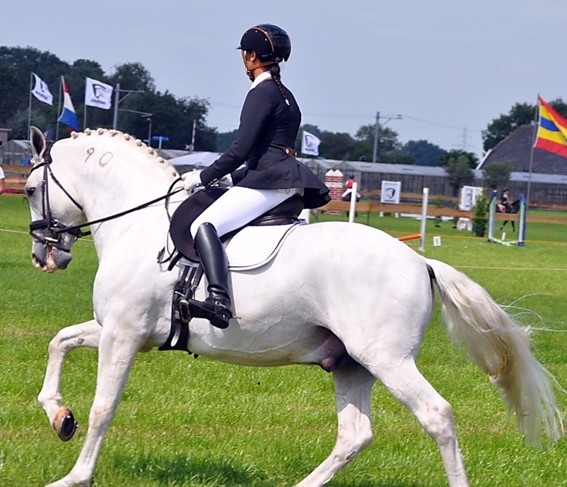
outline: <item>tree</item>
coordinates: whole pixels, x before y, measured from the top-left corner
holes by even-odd
[[[0,121],[7,122],[11,120],[21,120],[25,119],[18,112],[28,113],[30,82],[31,73],[35,72],[48,86],[54,97],[54,105],[49,105],[38,101],[32,98],[32,123],[45,129],[43,122],[52,120],[54,125],[57,118],[57,95],[61,74],[68,72],[70,66],[49,52],[43,52],[31,47],[10,47],[0,46]],[[14,139],[24,139],[28,137],[27,130],[27,116],[26,123],[22,124],[18,123],[15,127],[9,126],[12,130],[10,136]]]
[[[477,199],[473,210],[472,229],[475,236],[480,237],[484,237],[486,230],[487,223],[488,203],[487,197],[482,193]]]
[[[373,145],[375,134],[375,125],[369,124],[368,125],[364,125],[359,128],[356,133],[355,138],[357,141],[366,142],[371,145]]]
[[[11,129],[11,139],[24,140],[29,137],[28,130],[28,109],[26,108],[25,110],[21,109],[16,111],[6,122]],[[54,126],[55,122],[48,117],[47,113],[32,109],[31,116],[32,124],[46,130],[51,128]]]
[[[440,147],[425,140],[416,140],[418,141],[410,140],[403,147],[403,151],[413,157],[415,161],[415,164],[425,166],[436,166],[440,158],[447,152]]]
[[[479,163],[478,158],[474,153],[469,152],[461,150],[452,150],[450,151],[444,152],[438,160],[436,165],[445,167],[450,163],[448,162],[461,157],[466,159],[470,168],[473,169],[477,167]]]
[[[349,153],[349,159],[356,161],[366,161],[371,162],[373,157],[373,145],[366,141],[356,141]]]
[[[510,179],[511,165],[509,161],[503,162],[496,162],[492,163],[487,167],[483,169],[483,178],[484,178],[486,187],[493,190],[507,186]]]
[[[149,71],[139,62],[133,62],[131,63],[126,63],[115,66],[114,71],[109,78],[110,83],[114,85],[120,82],[121,89],[130,90],[138,90],[146,92],[152,92],[156,90],[155,82]]]
[[[498,143],[504,139],[515,129],[520,126],[533,123],[535,118],[535,106],[527,103],[516,103],[507,115],[502,115],[498,118],[493,120],[488,126],[486,130],[482,131],[483,145],[484,150],[487,151],[495,147]]]
[[[449,183],[452,189],[452,196],[458,196],[460,188],[465,185],[471,185],[474,181],[474,174],[469,162],[469,158],[464,154],[459,154],[458,151],[452,151],[453,155],[447,158],[444,165],[448,178]]]
[[[398,133],[390,128],[380,125],[378,133],[377,149],[376,154],[376,162],[395,164],[415,164],[415,158],[410,154],[404,152],[402,144],[398,141]],[[372,161],[374,158],[374,148],[376,133],[376,126],[373,124],[368,124],[360,127],[354,136],[357,142],[353,149],[351,154],[353,160],[363,160]]]
[[[218,134],[216,140],[216,152],[223,152],[227,150],[236,136],[237,131],[236,129],[231,131],[223,133]]]
[[[152,122],[152,136],[163,136],[169,139],[161,148],[183,148],[191,143],[194,119],[196,121],[195,150],[212,151],[216,150],[216,129],[212,129],[206,126],[204,121],[208,112],[208,101],[196,98],[177,98],[169,92],[151,92],[133,95],[127,98],[121,109],[118,129],[132,134],[141,139],[147,139],[149,132],[149,118]],[[150,112],[151,118],[142,114]]]
[[[319,153],[326,158],[340,160],[349,160],[349,155],[355,144],[355,140],[347,133],[339,133],[323,132],[321,135],[321,142],[319,146]]]
[[[402,146],[398,139],[398,133],[391,128],[380,125],[378,133],[378,140],[380,149],[386,151],[391,151],[400,150]],[[374,124],[360,126],[355,135],[355,140],[366,142],[373,146],[376,132],[376,128]]]

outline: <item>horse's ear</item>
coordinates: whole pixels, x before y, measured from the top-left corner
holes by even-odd
[[[35,126],[31,126],[29,135],[32,151],[32,156],[34,164],[42,161],[46,150],[46,141],[44,136],[42,132]]]

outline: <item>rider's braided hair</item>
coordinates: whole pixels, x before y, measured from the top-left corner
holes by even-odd
[[[286,104],[292,109],[291,105],[288,98],[285,93],[281,80],[280,73],[280,68],[279,64],[275,63],[270,66],[270,73],[272,78],[274,82],[278,88]]]

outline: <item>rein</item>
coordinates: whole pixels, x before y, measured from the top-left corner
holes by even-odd
[[[49,202],[49,175],[53,182],[60,188],[70,201],[83,213],[83,208],[64,187],[55,176],[52,170],[51,165],[52,160],[50,154],[52,143],[50,143],[46,150],[44,161],[36,165],[32,168],[31,172],[42,167],[43,167],[43,178],[41,187],[42,191],[42,203],[43,219],[30,222],[30,234],[34,240],[45,244],[49,244],[61,250],[67,250],[60,242],[62,234],[68,233],[77,239],[91,234],[90,231],[83,231],[82,228],[112,220],[147,207],[155,203],[167,199],[185,188],[171,189],[181,178],[175,179],[170,186],[167,193],[163,195],[132,208],[104,217],[89,221],[85,223],[74,225],[63,225],[57,220],[53,218]],[[44,230],[43,234],[38,234],[36,230]]]
[[[80,230],[81,228],[115,219],[130,213],[140,210],[160,201],[168,198],[183,190],[185,188],[179,188],[175,190],[170,190],[165,194],[154,199],[137,206],[112,215],[89,221],[85,223],[76,225],[62,227],[54,232],[58,234],[63,233],[69,233],[74,234],[75,230]],[[90,235],[91,231],[84,232],[80,231],[79,237]],[[180,177],[172,183],[172,186],[181,179]]]

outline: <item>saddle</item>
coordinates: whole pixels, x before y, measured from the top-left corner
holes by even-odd
[[[203,269],[195,249],[193,239],[190,233],[190,226],[197,217],[226,191],[229,187],[215,186],[198,191],[190,196],[179,206],[171,217],[169,233],[175,249],[167,259],[163,259],[165,248],[160,253],[157,260],[162,263],[169,261],[168,270],[181,265],[181,273],[173,291],[171,314],[171,329],[169,337],[159,350],[180,350],[191,353],[188,349],[189,329],[188,325],[192,318],[187,307],[182,304],[193,298],[203,275]],[[229,253],[230,268],[239,270],[258,267],[266,263],[274,257],[290,230],[300,223],[298,217],[303,209],[303,201],[300,195],[296,195],[242,227],[222,237],[221,240],[226,249],[229,242],[235,240],[234,250]],[[235,238],[245,227],[278,226],[283,228],[266,233],[268,237],[265,242],[262,255],[250,260],[249,252],[243,251],[242,239]]]
[[[170,236],[178,254],[172,258],[177,261],[170,265],[170,269],[182,256],[192,262],[199,262],[199,258],[196,253],[193,240],[189,230],[192,223],[200,214],[230,188],[223,186],[214,186],[199,191],[188,197],[175,211],[170,222]],[[295,195],[249,223],[245,226],[285,225],[299,222],[298,217],[303,209],[303,201],[301,195]],[[244,226],[220,238],[225,246]]]

